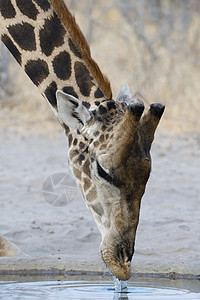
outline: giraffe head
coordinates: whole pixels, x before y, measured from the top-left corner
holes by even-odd
[[[127,280],[131,275],[131,261],[134,251],[135,238],[139,217],[141,199],[145,191],[145,187],[149,177],[151,168],[150,148],[153,141],[155,131],[164,110],[164,106],[160,104],[152,104],[148,112],[143,116],[144,105],[142,101],[133,99],[127,86],[121,91],[117,101],[109,100],[104,100],[100,102],[93,102],[89,109],[79,100],[70,95],[57,90],[58,117],[65,127],[68,134],[69,142],[69,163],[76,177],[84,199],[96,222],[102,237],[100,249],[103,260],[115,276],[122,280]]]

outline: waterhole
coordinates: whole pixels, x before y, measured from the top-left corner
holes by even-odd
[[[71,276],[66,278],[59,276],[55,278],[45,277],[4,277],[0,276],[0,299],[6,300],[10,299],[27,300],[34,300],[71,299],[81,300],[86,299],[90,300],[91,299],[95,300],[102,299],[111,300],[120,299],[135,300],[139,299],[158,300],[173,300],[196,299],[200,299],[200,281],[192,280],[178,280],[156,279],[144,279],[134,278],[129,281],[127,285],[123,285],[122,291],[116,290],[115,285],[112,278],[99,277],[95,276]]]

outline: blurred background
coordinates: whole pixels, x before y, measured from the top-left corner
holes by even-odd
[[[181,134],[195,132],[198,136],[200,121],[200,82],[200,0],[125,0],[84,0],[80,1],[66,0],[68,6],[75,16],[90,45],[93,57],[111,81],[114,97],[116,98],[122,86],[128,83],[133,94],[144,101],[147,107],[151,102],[163,102],[166,106],[166,112],[160,130]],[[40,134],[55,133],[59,126],[47,104],[25,74],[1,43],[0,50],[0,116],[3,121],[2,125],[6,130],[25,135],[38,132],[38,124]]]
[[[200,219],[200,187],[199,183],[200,173],[200,104],[200,0],[66,0],[67,5],[75,16],[90,45],[92,54],[102,70],[110,79],[115,100],[123,85],[128,83],[134,96],[143,100],[147,108],[153,102],[160,102],[166,105],[166,110],[157,130],[157,136],[152,148],[153,167],[151,176],[142,204],[140,223],[137,236],[134,269],[140,273],[158,269],[160,273],[174,272],[199,275],[200,257],[200,233],[199,229]],[[42,97],[26,75],[2,44],[0,44],[0,204],[1,215],[0,224],[1,233],[27,254],[34,256],[57,255],[57,253],[80,259],[97,261],[100,241],[100,234],[79,193],[71,204],[64,207],[56,207],[48,203],[42,195],[42,188],[45,181],[51,174],[64,173],[71,177],[67,162],[67,143],[61,127],[55,118],[48,104]]]

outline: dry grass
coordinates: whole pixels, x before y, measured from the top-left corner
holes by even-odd
[[[123,84],[128,83],[133,94],[140,95],[147,106],[153,102],[161,102],[166,104],[166,110],[160,130],[177,133],[199,132],[200,118],[200,86],[199,82],[200,72],[200,60],[199,56],[200,50],[200,22],[198,9],[198,0],[191,0],[189,10],[184,11],[184,7],[177,6],[177,1],[167,1],[162,0],[138,1],[129,0],[125,2],[121,0],[89,0],[77,1],[67,0],[67,4],[76,16],[79,24],[89,40],[93,56],[103,71],[110,78],[115,98]],[[0,117],[3,122],[1,126],[8,131],[17,134],[23,135],[39,133],[53,135],[60,130],[47,104],[32,85],[26,75],[20,69],[13,60],[10,60],[10,83],[13,87],[12,94],[1,104]],[[149,8],[155,9],[159,1],[159,10],[155,12]],[[172,16],[172,20],[167,23],[167,16]]]

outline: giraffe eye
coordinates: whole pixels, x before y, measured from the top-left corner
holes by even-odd
[[[98,175],[105,180],[111,184],[113,184],[113,180],[111,176],[107,173],[106,172],[100,165],[97,160],[97,167]]]

